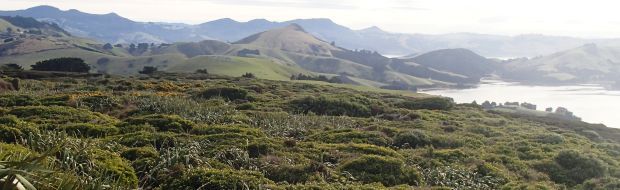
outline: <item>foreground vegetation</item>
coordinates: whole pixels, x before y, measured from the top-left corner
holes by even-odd
[[[164,75],[148,77],[114,77],[90,79],[62,78],[39,80],[20,80],[19,91],[4,91],[0,96],[0,151],[1,185],[11,186],[12,181],[41,189],[343,189],[620,189],[620,131],[580,122],[485,111],[478,105],[456,105],[449,99],[422,96],[412,97],[389,93],[367,92],[316,84],[271,81],[248,78],[224,78],[201,74],[170,76]]]

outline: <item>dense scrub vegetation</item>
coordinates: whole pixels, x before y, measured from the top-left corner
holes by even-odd
[[[68,57],[66,58],[59,58],[46,60],[38,62],[31,66],[32,70],[41,71],[50,71],[71,72],[80,72],[85,73],[90,71],[91,67],[80,58],[72,58]]]
[[[449,99],[423,96],[413,97],[391,94],[373,93],[313,84],[271,81],[248,78],[221,78],[198,74],[189,74],[185,77],[162,75],[121,78],[22,80],[20,91],[3,91],[0,95],[0,161],[0,167],[14,169],[5,174],[11,178],[30,182],[39,189],[328,189],[582,189],[620,189],[620,131],[602,126],[547,118],[537,118],[485,111],[476,105],[456,105]]]

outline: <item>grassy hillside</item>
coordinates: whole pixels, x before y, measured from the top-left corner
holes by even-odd
[[[15,29],[19,28],[12,25],[12,24],[3,19],[0,19],[0,32],[6,32],[8,28]]]
[[[246,73],[254,73],[258,78],[275,80],[289,80],[291,75],[302,73],[306,74],[311,73],[300,68],[282,65],[267,59],[259,58],[232,57],[228,56],[199,56],[188,60],[181,64],[177,64],[165,70],[171,72],[193,72],[199,69],[207,69],[209,73],[230,76],[240,76]]]
[[[519,59],[506,63],[506,67],[504,75],[513,79],[543,83],[589,82],[606,81],[613,81],[617,80],[617,73],[620,72],[620,48],[602,46],[593,44],[589,44],[581,47],[545,56],[538,57],[531,59]]]
[[[46,80],[20,80],[20,91],[1,91],[0,96],[0,159],[0,166],[19,170],[20,180],[29,182],[39,189],[220,189],[376,189],[480,189],[484,190],[559,189],[617,189],[620,185],[620,130],[580,122],[502,112],[487,112],[476,105],[456,105],[449,99],[417,94],[399,94],[394,91],[371,92],[346,88],[340,84],[325,85],[313,82],[289,82],[242,78],[231,78],[200,74],[162,74],[153,77],[65,78]],[[193,59],[225,59],[207,56]]]

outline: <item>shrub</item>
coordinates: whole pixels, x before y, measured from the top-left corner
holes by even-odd
[[[431,139],[425,132],[418,130],[412,130],[414,131],[404,132],[399,134],[395,136],[393,141],[394,141],[393,145],[397,147],[401,147],[405,148],[410,147],[414,148],[423,147],[431,144]]]
[[[2,142],[13,143],[20,139],[24,137],[24,135],[22,131],[16,128],[3,125],[0,125],[0,139]]]
[[[340,116],[367,117],[371,115],[371,110],[367,106],[357,103],[341,99],[328,98],[323,96],[317,98],[313,97],[307,97],[300,99],[291,101],[289,105],[293,111],[293,112],[307,114],[311,112],[317,114],[321,115]]]
[[[252,103],[246,103],[242,104],[236,107],[237,110],[252,110],[256,109],[256,106]]]
[[[95,137],[93,138],[104,137],[110,135],[114,135],[118,133],[119,129],[113,126],[107,126],[92,124],[84,123],[80,123],[82,124],[71,124],[65,125],[58,127],[58,129],[66,132],[66,133],[74,135],[80,137]]]
[[[257,137],[265,137],[265,134],[260,130],[256,128],[252,128],[247,126],[241,125],[229,125],[219,126],[215,125],[217,126],[202,126],[193,128],[190,133],[192,134],[199,135],[208,135],[223,134],[230,133],[247,135]]]
[[[135,133],[125,134],[121,136],[115,136],[109,137],[109,141],[117,142],[123,145],[130,147],[136,147],[153,146],[157,148],[166,147],[171,147],[175,146],[178,140],[176,135],[172,133],[156,133],[140,131]]]
[[[286,182],[290,184],[297,184],[307,182],[310,177],[313,173],[310,167],[303,165],[270,165],[265,168],[266,170],[265,176],[269,179],[278,182]]]
[[[536,141],[546,144],[560,144],[564,142],[564,137],[561,135],[553,133],[548,133],[550,134],[540,134],[536,136]]]
[[[349,129],[343,130],[338,130],[321,133],[308,137],[310,140],[323,142],[328,143],[358,143],[371,144],[381,146],[387,146],[391,144],[391,139],[382,134],[378,132],[370,131],[356,131]]]
[[[153,74],[158,71],[157,67],[149,66],[145,66],[142,71],[139,71],[140,74],[143,74],[148,75]]]
[[[109,125],[113,125],[119,122],[116,119],[109,116],[103,114],[81,109],[76,109],[71,107],[59,106],[27,106],[25,107],[18,107],[13,109],[8,113],[18,117],[23,120],[32,122],[40,124],[55,124],[78,123],[87,123]]]
[[[564,169],[564,173],[569,181],[565,182],[570,185],[580,184],[587,180],[592,178],[604,176],[606,172],[606,169],[602,162],[599,160],[590,156],[574,151],[561,151],[554,159],[556,163]]]
[[[581,185],[580,189],[587,190],[615,190],[620,189],[620,179],[607,177],[608,178],[592,179],[585,182]]]
[[[436,135],[432,137],[431,138],[431,145],[436,148],[459,148],[465,145],[465,141],[455,136]]]
[[[607,170],[601,161],[588,155],[583,154],[572,150],[565,150],[557,154],[552,161],[546,161],[535,164],[534,168],[549,175],[549,176],[554,182],[573,186],[580,184],[589,179],[604,176]]]
[[[258,143],[253,143],[248,145],[247,148],[249,157],[252,158],[257,158],[261,156],[262,155],[267,155],[273,152],[273,145],[268,143],[262,142],[256,142]]]
[[[5,107],[22,106],[26,106],[39,105],[40,103],[39,101],[32,97],[28,95],[3,95],[1,96],[0,97],[0,106]]]
[[[5,161],[16,161],[20,159],[24,158],[28,155],[34,154],[37,155],[37,154],[33,152],[29,149],[23,146],[15,144],[12,144],[0,143],[0,160]]]
[[[348,172],[356,179],[366,183],[379,182],[387,186],[392,186],[401,184],[416,185],[420,184],[422,181],[422,177],[418,171],[412,168],[405,167],[403,162],[397,159],[388,157],[364,155],[356,159],[354,159],[343,164],[339,170]]]
[[[12,143],[24,138],[29,134],[35,134],[39,132],[35,126],[30,123],[26,122],[20,120],[14,116],[5,116],[0,118],[0,141],[5,142]]]
[[[456,149],[458,150],[436,150],[432,151],[432,155],[428,155],[430,156],[434,159],[438,160],[442,163],[448,164],[453,163],[462,162],[468,157],[465,153],[460,150]]]
[[[50,71],[71,72],[87,72],[91,69],[89,65],[85,63],[83,59],[77,58],[56,58],[38,62],[34,65],[32,65],[32,70],[41,71]]]
[[[80,106],[84,106],[88,108],[92,111],[99,112],[103,113],[111,111],[121,108],[121,106],[116,99],[110,96],[99,95],[95,96],[89,96],[79,99]]]
[[[164,184],[162,189],[192,190],[199,189],[262,189],[264,185],[273,184],[273,182],[265,178],[260,172],[248,171],[226,170],[221,170],[202,168],[197,168],[182,172],[184,173],[179,178],[175,178],[171,183]]]
[[[93,163],[95,168],[97,168],[99,173],[98,175],[112,178],[116,182],[125,187],[136,188],[138,184],[138,179],[136,175],[134,170],[128,162],[122,159],[119,155],[103,150],[95,149],[90,155],[89,160]]]
[[[230,101],[246,99],[248,98],[248,93],[246,90],[238,88],[223,87],[219,88],[214,88],[208,89],[199,94],[200,97],[208,99],[216,97],[221,97]]]
[[[500,187],[506,183],[505,179],[482,175],[476,172],[464,169],[447,166],[445,167],[440,167],[428,168],[423,170],[424,178],[427,185],[433,186],[437,186],[450,187],[448,189],[500,189]]]
[[[155,148],[151,147],[139,147],[135,148],[130,148],[122,152],[121,155],[124,158],[133,161],[140,159],[149,158],[156,158],[160,155],[159,154]]]
[[[405,101],[397,104],[396,106],[402,108],[410,109],[415,110],[421,109],[434,110],[449,110],[455,106],[455,104],[453,100],[449,98],[437,97],[433,97],[431,98],[425,98],[410,100]]]
[[[251,73],[246,73],[244,74],[240,77],[247,78],[256,78],[255,74]]]
[[[125,120],[126,124],[124,125],[137,125],[148,124],[154,127],[159,131],[182,132],[186,132],[190,131],[195,124],[192,122],[181,117],[177,115],[173,115],[153,114],[154,115],[149,115],[130,118]]]
[[[42,105],[49,106],[55,105],[58,106],[66,106],[68,102],[70,99],[70,97],[66,95],[62,95],[60,96],[51,96],[43,98],[40,101]]]

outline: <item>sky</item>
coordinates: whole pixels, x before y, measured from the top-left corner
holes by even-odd
[[[436,34],[464,32],[505,35],[534,34],[556,35],[595,38],[610,37],[620,37],[620,16],[618,12],[620,1],[614,0],[0,0],[1,10],[17,10],[39,5],[51,5],[65,10],[76,9],[85,12],[101,14],[113,12],[130,19],[138,21],[163,22],[176,22],[194,24],[222,18],[230,18],[240,21],[262,18],[274,21],[283,21],[302,18],[329,18],[339,24],[355,29],[361,29],[372,26],[377,26],[387,31],[402,33],[415,33]]]

